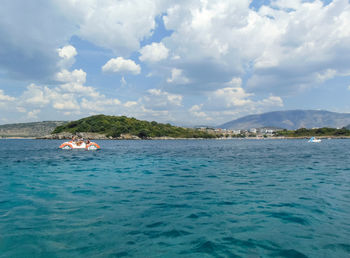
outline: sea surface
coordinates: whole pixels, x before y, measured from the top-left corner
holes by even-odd
[[[0,257],[318,257],[350,257],[350,140],[324,140],[320,143],[309,143],[305,140],[174,140],[130,141],[96,141],[103,148],[99,151],[61,150],[57,148],[62,141],[48,140],[0,140]]]

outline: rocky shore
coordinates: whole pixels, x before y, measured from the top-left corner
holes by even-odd
[[[34,137],[20,137],[16,136],[12,137],[0,137],[5,139],[43,139],[70,140],[74,136],[81,138],[93,140],[182,140],[180,139],[189,140],[193,140],[208,139],[206,138],[178,138],[165,136],[157,137],[141,138],[135,135],[127,134],[121,134],[120,137],[112,138],[114,137],[103,135],[105,134],[94,133],[82,132],[75,134],[70,133],[66,132],[61,132],[63,133],[44,135],[46,136]],[[253,137],[237,138],[233,137],[233,138],[228,137],[216,138],[212,138],[215,140],[244,139],[258,140],[265,139],[309,139],[309,136],[290,137],[282,136],[274,136],[270,137]],[[350,136],[320,136],[316,138],[323,139],[350,139]]]
[[[123,140],[138,140],[141,139],[137,136],[129,134],[121,134],[121,136],[116,138],[110,137],[112,136],[107,136],[103,134],[86,132],[82,132],[75,134],[70,133],[66,132],[65,132],[60,133],[47,135],[40,137],[35,138],[38,139],[72,139],[73,136],[76,136],[80,138],[95,140],[110,140],[114,139]]]
[[[179,138],[164,136],[159,137],[155,137],[141,138],[137,136],[129,134],[122,134],[118,137],[114,138],[110,136],[108,138],[106,135],[97,133],[92,133],[82,132],[75,134],[64,132],[60,133],[47,135],[40,137],[36,137],[36,139],[53,139],[66,140],[64,139],[70,140],[74,136],[81,138],[93,140],[165,140],[192,139],[206,139],[204,138]]]

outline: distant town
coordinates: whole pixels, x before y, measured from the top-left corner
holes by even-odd
[[[276,136],[276,132],[278,131],[282,131],[284,129],[274,128],[252,128],[248,130],[244,129],[237,129],[235,130],[218,128],[204,127],[197,127],[196,129],[207,133],[215,135],[218,137],[231,138],[252,137],[271,137]]]
[[[197,127],[196,129],[200,131],[205,132],[209,134],[215,135],[216,138],[228,138],[226,139],[235,138],[289,138],[303,138],[312,136],[327,137],[332,137],[349,138],[350,134],[350,130],[344,127],[342,128],[330,128],[326,127],[320,128],[316,127],[309,129],[304,128],[300,128],[296,130],[289,130],[281,128],[275,128],[265,127],[261,128],[239,129],[226,129],[206,127]]]

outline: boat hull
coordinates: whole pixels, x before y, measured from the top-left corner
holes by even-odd
[[[317,139],[314,137],[312,137],[308,142],[314,143],[318,143],[321,142],[321,139]]]
[[[69,150],[73,149],[90,150],[96,150],[100,149],[100,147],[97,143],[93,142],[91,142],[87,144],[84,142],[80,143],[80,144],[76,142],[70,141],[71,142],[66,142],[62,143],[59,147],[60,149]]]
[[[308,141],[314,143],[318,143],[322,141],[318,139],[316,140]]]

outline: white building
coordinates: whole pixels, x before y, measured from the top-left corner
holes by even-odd
[[[248,131],[251,133],[257,133],[257,129],[256,128],[252,128]]]

